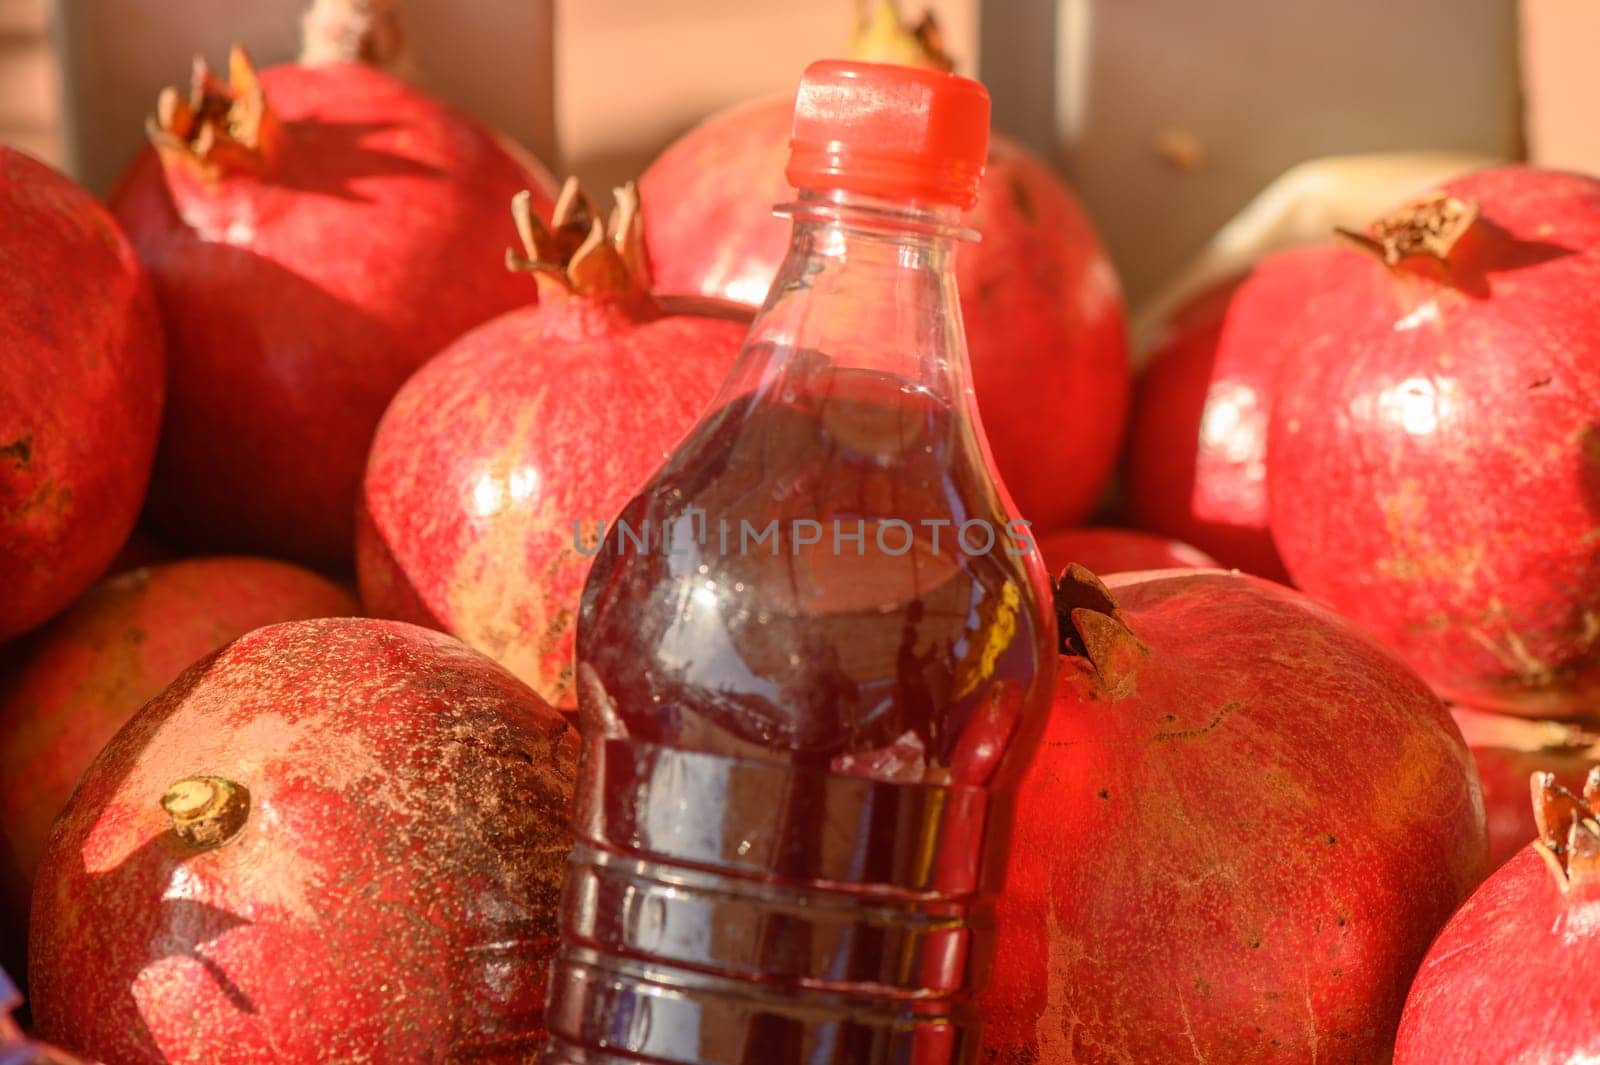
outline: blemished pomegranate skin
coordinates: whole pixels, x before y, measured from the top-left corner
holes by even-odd
[[[137,714],[93,763],[53,831],[34,894],[29,966],[32,1002],[39,1033],[75,1052],[118,1063],[341,1061],[526,1061],[540,1040],[545,975],[567,841],[567,821],[577,741],[564,719],[502,668],[447,635],[391,621],[325,618],[260,628],[195,664]]]
[[[229,87],[204,75],[183,110],[163,97],[148,146],[134,159],[109,201],[153,277],[171,347],[170,397],[151,492],[149,515],[163,537],[192,550],[252,552],[284,557],[336,572],[349,571],[358,485],[372,433],[390,397],[411,372],[462,332],[526,301],[526,288],[503,269],[502,248],[514,236],[506,210],[517,191],[532,188],[546,211],[552,194],[548,174],[514,159],[488,130],[394,77],[362,64],[272,66],[258,75],[236,51]],[[225,114],[227,133],[202,118],[208,106]]]
[[[1139,530],[1105,526],[1066,529],[1039,537],[1035,546],[1043,556],[1048,572],[1060,575],[1071,563],[1077,563],[1096,573],[1112,573],[1177,568],[1217,568],[1220,564],[1209,555],[1186,543]]]
[[[596,268],[596,254],[581,262],[566,261],[598,215],[575,187],[558,211],[548,266],[546,279],[517,274],[526,305],[471,332],[433,359],[398,392],[377,431],[366,472],[357,538],[357,569],[363,601],[369,612],[448,630],[505,665],[555,706],[575,708],[572,660],[579,597],[595,550],[598,523],[609,523],[704,412],[732,365],[749,323],[743,308],[663,303],[648,292],[637,272]]]
[[[1328,267],[1321,295],[1307,305],[1282,366],[1269,434],[1268,483],[1272,533],[1295,584],[1372,631],[1454,704],[1539,717],[1592,714],[1600,700],[1600,382],[1600,178],[1508,165],[1448,181],[1437,196],[1401,209],[1360,235],[1369,250],[1342,249]]]
[[[1549,774],[1537,772],[1529,782],[1540,835],[1495,872],[1454,915],[1431,946],[1408,997],[1395,1048],[1394,1065],[1432,1065],[1441,1061],[1467,1065],[1576,1065],[1600,1059],[1600,982],[1594,978],[1600,967],[1600,819],[1600,769],[1594,769],[1578,789],[1565,789]]]
[[[1053,1062],[1386,1062],[1408,983],[1432,937],[1483,876],[1486,853],[1482,805],[1469,754],[1439,699],[1395,657],[1346,620],[1277,583],[1216,570],[1114,574],[1103,583],[1074,566],[1057,585],[1064,646],[1055,702],[1041,751],[1023,785],[1005,892],[998,909],[1000,940],[993,982],[983,998],[987,1062],[1010,1064]]]
[[[55,170],[15,149],[0,145],[0,642],[33,628],[66,606],[106,570],[134,526],[149,478],[163,406],[165,358],[161,327],[149,280],[114,218],[86,191]]]
[[[1198,294],[1168,319],[1137,380],[1129,431],[1123,502],[1133,525],[1192,543],[1227,565],[1273,580],[1288,581],[1269,527],[1267,492],[1268,429],[1278,366],[1295,319],[1320,289],[1320,278],[1335,248],[1308,248],[1267,255],[1247,275]]]
[[[317,574],[283,561],[242,557],[218,557],[167,562],[115,574],[94,587],[61,616],[26,640],[13,667],[0,677],[0,764],[27,769],[0,777],[0,836],[16,858],[21,884],[0,883],[0,900],[14,900],[23,914],[49,830],[85,768],[128,719],[194,661],[252,629],[289,619],[358,615],[359,607],[351,593]]]
[[[957,251],[956,270],[975,392],[989,445],[1019,513],[1044,531],[1071,525],[1089,515],[1112,472],[1123,436],[1131,389],[1131,365],[1120,281],[1077,199],[1045,162],[1008,137],[994,135],[977,205],[963,219],[982,239]],[[643,197],[662,208],[646,213],[646,241],[656,288],[664,293],[698,293],[758,305],[763,299],[788,245],[788,224],[770,210],[796,196],[785,178],[793,99],[773,97],[747,103],[708,118],[667,149],[640,178]]]

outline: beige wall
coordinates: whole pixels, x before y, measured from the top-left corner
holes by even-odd
[[[571,170],[599,187],[634,175],[661,147],[703,115],[731,102],[791,87],[808,60],[838,52],[846,45],[856,0],[409,0],[413,79],[524,142],[557,170]],[[231,42],[241,40],[260,63],[284,61],[297,52],[299,0],[55,0],[61,29],[66,153],[56,144],[45,145],[94,190],[104,192],[140,139],[144,118],[161,86],[184,76],[192,53],[221,64]],[[9,75],[26,81],[35,100],[49,103],[57,94],[34,68],[51,58],[41,45],[47,0],[0,0],[0,11],[25,10],[32,67],[0,58],[0,90]],[[930,0],[947,31],[949,47],[975,68],[978,0]],[[5,125],[0,101],[0,136],[20,138],[21,124]]]
[[[631,178],[671,139],[705,115],[736,101],[791,89],[809,60],[838,54],[845,48],[858,0],[695,0],[691,3],[648,0],[556,0],[556,127],[567,166],[600,186]],[[978,0],[902,0],[907,15],[926,7],[938,17],[949,50],[968,74],[976,72]]]
[[[1526,129],[1530,158],[1550,166],[1600,173],[1600,0],[1522,0],[1522,38],[1524,81],[1527,111]]]
[[[17,146],[51,162],[59,162],[64,148],[60,122],[59,93],[55,57],[48,44],[46,0],[0,0],[0,142]]]

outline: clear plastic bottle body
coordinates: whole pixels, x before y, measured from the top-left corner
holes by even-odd
[[[933,1065],[976,1060],[976,1025],[970,1002],[989,966],[988,906],[1003,870],[1012,794],[1043,729],[1057,648],[1042,565],[994,478],[975,424],[953,275],[956,214],[835,193],[802,196],[790,253],[714,410],[606,531],[585,591],[579,629],[578,676],[585,745],[575,820],[577,840],[563,905],[563,946],[552,975],[547,1062],[874,1063]]]

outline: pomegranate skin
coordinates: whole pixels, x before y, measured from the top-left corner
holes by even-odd
[[[393,622],[342,618],[287,623],[256,630],[191,667],[133,718],[90,767],[53,833],[35,892],[30,973],[39,1032],[71,1050],[118,1062],[525,1061],[539,1040],[544,976],[567,841],[565,824],[577,746],[564,720],[504,670],[445,635]],[[178,781],[224,781],[245,789],[244,818],[219,825],[220,846],[186,840],[162,805]]]
[[[1124,492],[1128,515],[1137,526],[1191,543],[1230,566],[1283,583],[1288,579],[1271,537],[1267,499],[1267,440],[1275,377],[1288,329],[1307,301],[1315,296],[1332,249],[1312,247],[1265,256],[1249,274],[1201,293],[1175,313],[1165,325],[1138,379],[1131,414]]]
[[[1572,883],[1567,892],[1540,853],[1530,843],[1496,871],[1455,914],[1432,945],[1412,987],[1397,1038],[1393,1065],[1506,1065],[1577,1065],[1600,1058],[1600,979],[1600,882]]]
[[[108,212],[68,178],[17,150],[0,146],[0,411],[0,603],[0,641],[30,629],[62,609],[105,570],[133,528],[149,478],[163,406],[165,358],[158,314],[147,278],[126,238]]]
[[[27,773],[0,775],[0,833],[16,857],[24,882],[16,897],[23,909],[51,826],[83,772],[103,746],[134,713],[194,661],[253,628],[286,620],[360,613],[352,595],[326,579],[288,563],[256,558],[208,558],[176,561],[128,571],[105,580],[27,642],[12,673],[0,681],[0,764],[27,768]]]
[[[1130,401],[1131,371],[1120,283],[1087,217],[1071,192],[1043,161],[1012,140],[994,135],[978,202],[964,220],[983,237],[957,253],[957,279],[979,412],[996,464],[1020,514],[1042,530],[1080,522],[1091,511],[1115,464]],[[760,304],[789,243],[788,222],[772,216],[771,207],[795,199],[785,177],[793,98],[773,96],[713,115],[666,150],[640,178],[644,201],[659,206],[646,216],[646,238],[656,289],[667,293],[692,293]]]
[[[1534,716],[1558,717],[1592,712],[1600,697],[1600,430],[1595,416],[1600,374],[1600,179],[1512,165],[1471,174],[1443,186],[1449,195],[1481,205],[1482,214],[1441,262],[1414,256],[1393,268],[1351,249],[1331,260],[1323,294],[1308,306],[1283,366],[1270,431],[1268,480],[1273,534],[1295,583],[1363,625],[1396,651],[1453,703]]]
[[[1581,788],[1589,768],[1600,764],[1600,736],[1572,723],[1533,720],[1454,707],[1451,713],[1473,755],[1484,799],[1490,852],[1489,868],[1497,869],[1539,835],[1529,800],[1529,777],[1535,772],[1551,772],[1559,783],[1575,791]]]
[[[1005,893],[998,904],[999,946],[994,981],[983,998],[988,1062],[1027,1062],[1382,1062],[1390,1050],[1407,983],[1434,933],[1482,877],[1485,858],[1483,811],[1469,755],[1438,698],[1390,653],[1346,621],[1281,585],[1240,574],[1181,572],[1118,575],[1101,586],[1075,566],[1057,590],[1067,644],[1043,748],[1022,788]]]
[[[261,72],[268,107],[281,123],[282,139],[262,175],[236,168],[211,181],[183,159],[167,161],[148,147],[136,158],[110,200],[154,279],[171,346],[170,402],[151,489],[150,516],[164,537],[193,550],[254,552],[286,557],[332,571],[349,571],[358,485],[371,435],[390,396],[416,367],[465,330],[526,301],[526,286],[503,268],[503,250],[515,237],[505,209],[518,190],[533,187],[544,210],[550,202],[548,174],[528,171],[477,124],[387,74],[356,63],[324,67],[280,66]]]
[[[1085,527],[1065,530],[1040,537],[1037,544],[1050,574],[1059,574],[1073,562],[1099,574],[1177,568],[1216,568],[1217,561],[1191,545],[1139,530],[1110,527]]]

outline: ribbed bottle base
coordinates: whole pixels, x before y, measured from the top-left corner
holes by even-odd
[[[927,1065],[969,1065],[978,1059],[977,1026],[951,1017],[948,1001],[870,1002],[834,993],[750,983],[707,974],[657,967],[643,960],[606,957],[587,949],[567,947],[557,959],[546,1020],[552,1035],[539,1061],[544,1065]]]

